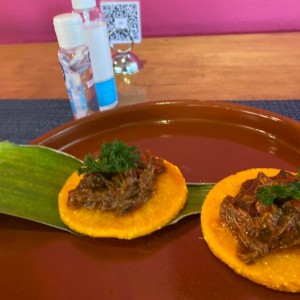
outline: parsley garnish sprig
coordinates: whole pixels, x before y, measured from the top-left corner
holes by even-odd
[[[282,200],[291,199],[300,200],[300,181],[293,181],[288,184],[272,185],[267,186],[263,186],[259,188],[256,194],[257,198],[264,204],[266,205],[270,205],[274,203],[274,201],[278,199]]]
[[[128,146],[126,143],[115,140],[110,143],[103,143],[101,149],[100,155],[95,159],[90,153],[85,157],[84,164],[78,171],[80,174],[92,172],[115,173],[125,172],[125,171],[136,168],[140,160],[140,156],[138,152],[138,148],[135,146]]]

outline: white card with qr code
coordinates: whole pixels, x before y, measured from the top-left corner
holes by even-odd
[[[132,38],[135,43],[141,43],[142,39],[141,26],[140,1],[104,1],[100,1],[100,5],[101,9],[105,16],[110,34],[110,41],[115,44],[121,44],[130,43]],[[121,30],[119,30],[123,28],[128,30]],[[129,36],[128,31],[130,32],[131,37]]]

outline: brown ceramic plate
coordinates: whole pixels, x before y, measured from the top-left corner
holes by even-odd
[[[213,256],[203,240],[198,216],[189,217],[172,226],[167,227],[149,236],[129,241],[110,239],[79,238],[45,226],[7,216],[0,216],[1,235],[0,260],[1,269],[0,282],[0,291],[1,299],[175,299],[250,299],[296,299],[299,295],[277,292],[253,283],[239,276]],[[103,113],[95,114],[82,120],[69,123],[37,139],[33,143],[47,146],[67,152],[81,158],[88,152],[97,153],[102,142],[117,139],[149,149],[179,166],[188,181],[199,182],[215,182],[226,176],[239,170],[256,167],[272,167],[296,170],[300,165],[300,124],[282,116],[265,111],[248,107],[219,102],[178,101],[174,102],[155,102],[130,106]]]

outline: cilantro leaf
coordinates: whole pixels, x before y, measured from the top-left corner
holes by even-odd
[[[300,183],[299,181],[295,181],[288,184],[274,185],[264,186],[259,188],[256,194],[257,198],[264,204],[267,205],[271,205],[277,199],[281,199],[283,200],[291,198],[298,200],[300,200]]]
[[[140,160],[140,157],[137,146],[133,146],[129,147],[126,143],[115,140],[110,143],[103,143],[101,149],[100,155],[95,159],[90,153],[85,157],[84,164],[78,171],[80,175],[81,174],[91,172],[116,173],[124,172],[125,171],[136,168]]]

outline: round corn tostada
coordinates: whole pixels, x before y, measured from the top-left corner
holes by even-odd
[[[204,238],[213,254],[231,268],[238,274],[249,279],[254,282],[276,290],[290,292],[300,292],[300,246],[268,253],[253,264],[247,264],[241,260],[236,255],[237,241],[230,232],[229,228],[222,223],[219,214],[222,201],[228,195],[234,196],[238,193],[242,183],[249,179],[256,178],[258,173],[261,171],[270,177],[278,174],[279,170],[270,168],[258,168],[256,169],[251,169],[239,172],[224,179],[217,183],[208,194],[204,202],[201,213],[201,225]]]
[[[68,192],[77,187],[83,175],[78,175],[78,172],[74,172],[65,183],[59,194],[58,201],[59,214],[62,220],[68,227],[77,232],[86,235],[94,237],[112,237],[122,239],[131,239],[150,234],[166,225],[178,214],[185,204],[187,199],[187,187],[183,176],[178,167],[163,159],[163,161],[166,171],[159,175],[155,183],[154,192],[149,200],[135,211],[123,216],[117,216],[110,212],[104,212],[97,210],[90,210],[86,208],[82,208],[74,210],[68,206]]]

